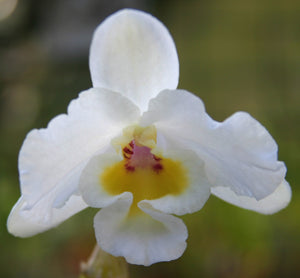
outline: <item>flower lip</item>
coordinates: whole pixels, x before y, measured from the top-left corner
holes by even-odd
[[[102,154],[97,155],[92,158],[84,170],[80,180],[80,191],[86,203],[91,206],[97,208],[103,208],[113,203],[120,194],[128,193],[132,194],[133,198],[132,211],[139,212],[138,204],[142,201],[145,200],[151,201],[151,206],[156,209],[165,213],[181,215],[194,212],[200,210],[210,195],[210,185],[207,180],[204,170],[204,164],[202,160],[190,150],[186,149],[174,149],[166,148],[160,134],[156,132],[156,127],[150,125],[146,127],[132,126],[123,129],[123,135],[112,140],[112,147]],[[133,154],[133,150],[127,146],[133,141],[140,147],[149,147],[142,150],[147,152],[151,162],[147,167],[139,167],[132,171],[126,170],[126,165]],[[168,146],[170,142],[165,142]],[[158,140],[156,145],[154,141]]]
[[[142,144],[142,142],[156,141],[156,130],[154,126],[146,127],[135,126],[125,130],[125,137],[128,138],[128,130],[133,138],[127,145],[123,146],[122,152],[123,156],[123,160],[108,166],[101,172],[99,179],[99,185],[108,193],[112,195],[118,195],[124,192],[131,192],[134,198],[131,212],[138,209],[137,205],[140,201],[148,199],[149,200],[157,199],[167,195],[178,195],[185,191],[189,183],[187,170],[182,164],[180,160],[175,160],[158,155],[153,154],[151,148]]]

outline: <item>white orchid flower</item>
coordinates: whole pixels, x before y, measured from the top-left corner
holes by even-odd
[[[266,214],[274,213],[287,206],[291,197],[290,185],[285,180],[286,168],[283,162],[277,161],[277,145],[266,129],[246,112],[237,112],[223,122],[216,122],[206,114],[204,106],[200,99],[187,91],[177,89],[179,73],[179,65],[175,45],[167,29],[155,18],[144,12],[126,9],[118,12],[106,19],[95,31],[90,51],[90,66],[93,88],[83,92],[69,104],[68,113],[54,117],[46,129],[32,130],[27,136],[19,154],[19,169],[22,195],[14,207],[8,219],[8,232],[21,237],[28,237],[55,227],[71,216],[89,206],[102,209],[96,214],[94,221],[96,239],[102,249],[116,256],[124,256],[129,263],[147,265],[180,257],[186,248],[187,230],[182,220],[172,215],[182,215],[200,210],[211,193],[228,202],[243,208]]]

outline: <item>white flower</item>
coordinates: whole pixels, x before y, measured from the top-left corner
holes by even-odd
[[[214,121],[206,113],[202,101],[187,91],[177,90],[179,67],[175,45],[168,31],[158,20],[143,12],[131,10],[122,10],[109,17],[97,28],[91,45],[90,66],[93,88],[83,92],[68,106],[68,114],[59,115],[51,121],[46,129],[32,130],[27,136],[19,154],[19,168],[22,195],[10,214],[8,221],[8,230],[16,236],[27,237],[50,229],[88,206],[102,208],[95,217],[94,224],[97,242],[106,251],[116,256],[124,256],[129,263],[148,265],[161,261],[168,261],[180,257],[186,248],[187,230],[182,220],[172,215],[182,215],[200,210],[211,193],[232,204],[266,214],[271,214],[285,207],[290,202],[291,190],[285,179],[286,166],[277,160],[277,145],[266,129],[248,114],[243,112],[236,113],[223,122]]]

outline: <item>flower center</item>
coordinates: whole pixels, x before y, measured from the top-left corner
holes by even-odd
[[[162,159],[158,157],[151,153],[151,149],[149,147],[143,146],[139,146],[135,144],[135,140],[132,140],[128,145],[123,148],[123,155],[125,164],[125,168],[127,171],[134,172],[139,170],[140,169],[152,169],[154,172],[159,173],[162,169],[163,171],[163,166],[161,162]]]
[[[156,129],[152,126],[144,128],[137,126],[126,128],[122,137],[116,139],[113,143],[122,147],[123,160],[110,166],[105,169],[100,176],[100,184],[109,194],[116,195],[126,192],[132,192],[133,196],[133,202],[130,213],[135,213],[139,211],[137,205],[139,201],[147,199],[150,200],[160,198],[168,194],[175,195],[182,193],[188,184],[187,172],[180,161],[175,160],[151,153],[156,146]],[[124,146],[124,141],[128,142]]]

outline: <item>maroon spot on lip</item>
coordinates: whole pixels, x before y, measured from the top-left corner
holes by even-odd
[[[132,155],[133,153],[134,152],[127,147],[126,146],[123,150],[125,153],[130,154]]]
[[[127,164],[126,163],[125,167],[128,172],[134,172],[135,171],[135,167],[131,166]]]
[[[133,139],[129,144],[131,148],[134,148],[134,144]]]
[[[157,173],[159,173],[162,169],[163,171],[163,167],[162,164],[158,163],[156,165],[155,163],[152,167],[153,170]]]

